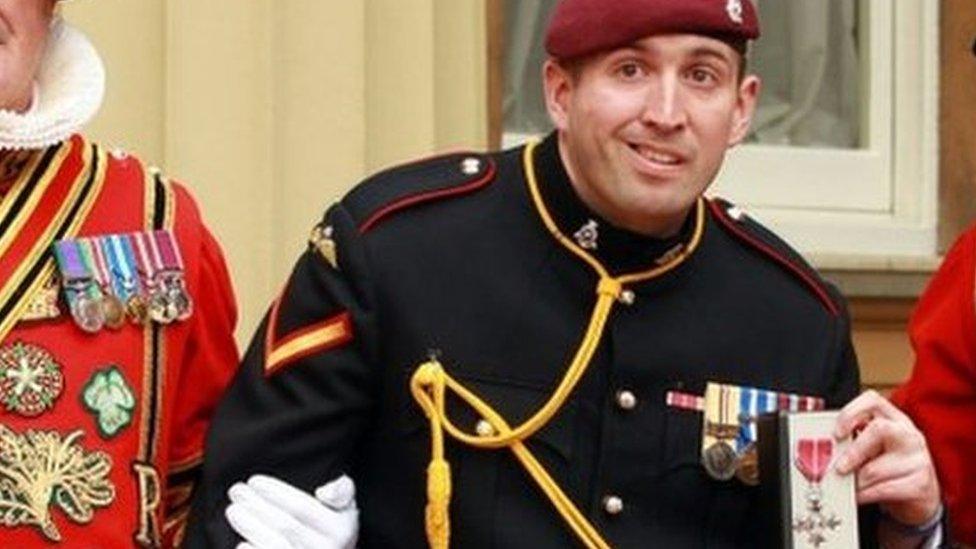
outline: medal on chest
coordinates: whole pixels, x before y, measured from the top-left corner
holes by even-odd
[[[744,484],[754,486],[759,484],[759,472],[757,442],[758,436],[757,419],[761,414],[779,411],[790,411],[797,412],[822,410],[825,404],[823,399],[762,389],[709,382],[704,397],[670,390],[666,395],[666,404],[670,407],[703,414],[701,457],[702,466],[712,479],[726,481],[736,478]]]
[[[147,289],[146,301],[148,317],[157,323],[164,324],[185,320],[192,315],[192,303],[186,289],[182,257],[170,231],[158,230],[151,233],[135,233],[131,235],[135,241],[140,270],[144,275],[144,283]]]
[[[55,255],[61,275],[63,293],[75,324],[85,332],[96,333],[105,328],[116,330],[125,325],[126,320],[140,325],[151,321],[164,325],[186,320],[192,315],[193,304],[185,283],[185,269],[181,252],[172,233],[167,230],[101,236],[58,241],[55,245]]]

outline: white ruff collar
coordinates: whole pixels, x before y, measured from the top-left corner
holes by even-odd
[[[78,30],[58,19],[52,25],[48,43],[37,77],[33,103],[27,112],[21,113],[0,109],[0,149],[41,149],[60,142],[77,132],[96,114],[102,102],[105,85],[105,71],[101,59],[91,42]]]

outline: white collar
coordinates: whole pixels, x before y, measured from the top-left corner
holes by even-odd
[[[47,48],[42,59],[34,89],[33,101],[27,112],[21,113],[0,109],[0,149],[40,149],[61,142],[80,130],[96,113],[101,105],[105,87],[105,71],[101,59],[91,42],[78,30],[58,18],[53,22]]]

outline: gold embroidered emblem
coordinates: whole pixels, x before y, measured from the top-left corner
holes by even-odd
[[[158,511],[162,498],[160,491],[160,483],[158,474],[153,466],[137,462],[133,466],[133,471],[138,478],[139,494],[139,528],[134,537],[139,547],[152,548],[160,546],[160,532]]]
[[[60,317],[61,311],[58,303],[60,287],[60,282],[57,276],[51,276],[31,297],[24,311],[21,316],[21,320],[28,321],[48,320]]]
[[[309,242],[334,269],[338,269],[337,252],[336,244],[333,238],[334,230],[332,226],[326,226],[318,225],[313,228],[309,240]]]
[[[29,430],[24,434],[19,434],[0,424],[0,526],[15,527],[24,525],[38,527],[50,541],[61,541],[61,534],[51,516],[51,506],[59,507],[69,519],[78,524],[87,524],[93,520],[95,509],[108,506],[115,499],[115,488],[108,477],[112,466],[110,457],[102,452],[86,452],[78,443],[84,433],[79,429],[62,438],[59,433]]]

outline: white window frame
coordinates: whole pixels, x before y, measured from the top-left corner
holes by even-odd
[[[937,239],[938,154],[939,2],[931,0],[859,0],[863,22],[859,41],[870,46],[862,50],[862,66],[866,68],[861,92],[871,99],[862,118],[862,148],[854,150],[747,144],[731,151],[710,193],[732,199],[804,253],[820,256],[935,256]],[[516,145],[533,136],[507,133],[503,137],[504,146]]]

